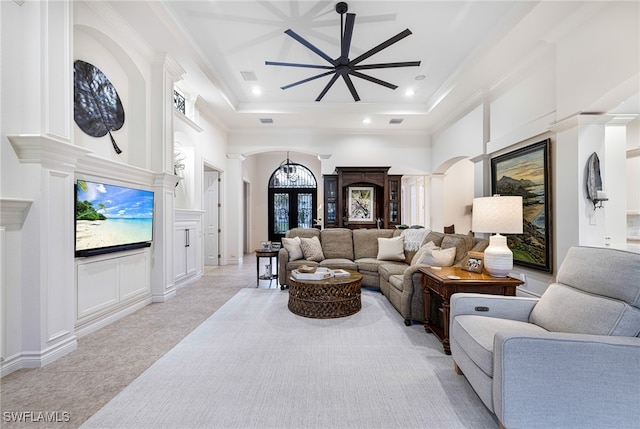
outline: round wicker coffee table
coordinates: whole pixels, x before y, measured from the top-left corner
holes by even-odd
[[[357,313],[361,308],[361,290],[362,274],[349,270],[350,276],[337,277],[321,280],[298,280],[290,278],[288,309],[292,312],[300,316],[311,318],[336,318],[348,316]]]

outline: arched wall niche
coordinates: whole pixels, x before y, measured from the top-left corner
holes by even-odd
[[[74,61],[79,59],[90,63],[99,68],[111,82],[114,86],[123,104],[125,115],[125,122],[122,128],[112,133],[118,145],[122,149],[122,153],[118,155],[114,151],[108,136],[96,138],[87,135],[74,125],[74,144],[93,150],[96,155],[109,159],[146,169],[150,168],[148,133],[149,126],[147,110],[147,80],[141,70],[132,57],[123,47],[110,37],[97,29],[84,25],[74,25]]]

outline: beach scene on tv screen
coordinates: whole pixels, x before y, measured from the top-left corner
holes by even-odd
[[[152,241],[153,192],[111,185],[78,180],[76,186],[76,251]]]

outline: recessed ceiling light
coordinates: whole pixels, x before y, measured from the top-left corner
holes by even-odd
[[[422,80],[423,80],[427,77],[424,75],[417,75],[415,78],[415,80],[419,81]]]
[[[259,118],[260,122],[264,124],[271,124],[273,123],[273,119],[271,118]]]
[[[371,119],[369,118],[364,118],[362,121],[363,124],[369,124],[371,123]]]
[[[405,91],[405,96],[408,96],[409,97],[414,95],[415,93],[416,92],[412,89],[410,88]]]
[[[253,87],[252,92],[255,95],[261,95],[262,92],[260,87]]]
[[[389,124],[401,124],[403,122],[403,118],[392,118],[389,122]]]

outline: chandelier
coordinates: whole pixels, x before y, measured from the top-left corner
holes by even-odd
[[[289,151],[287,151],[287,156],[286,160],[282,161],[279,168],[282,174],[290,181],[294,182],[298,179],[296,165],[291,163],[289,156]]]

